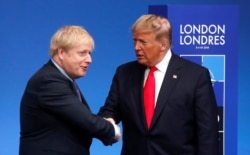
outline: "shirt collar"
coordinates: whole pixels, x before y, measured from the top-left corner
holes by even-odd
[[[170,61],[170,59],[172,55],[172,53],[170,49],[169,49],[162,60],[156,65],[157,69],[161,72],[165,73],[167,68]]]
[[[67,78],[71,81],[73,82],[73,78],[72,80],[67,74],[62,67],[61,67],[51,58],[52,63],[53,63],[60,72]]]

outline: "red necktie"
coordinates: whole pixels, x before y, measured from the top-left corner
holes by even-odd
[[[150,127],[152,118],[154,113],[155,101],[155,84],[154,71],[158,70],[157,69],[154,65],[152,68],[151,66],[146,82],[145,81],[144,92],[144,103],[146,118],[148,128]]]

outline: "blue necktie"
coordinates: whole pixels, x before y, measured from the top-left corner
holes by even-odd
[[[80,91],[74,79],[73,81],[73,85],[76,91],[78,97],[81,102],[82,102]]]

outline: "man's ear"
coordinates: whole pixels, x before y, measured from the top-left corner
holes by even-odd
[[[59,59],[63,60],[62,59],[64,58],[63,54],[64,56],[64,50],[62,48],[58,48],[57,51],[57,52]]]
[[[162,51],[166,51],[170,46],[169,45],[169,41],[165,39],[162,39],[161,44],[161,49]]]

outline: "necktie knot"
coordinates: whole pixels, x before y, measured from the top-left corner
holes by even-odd
[[[150,72],[153,72],[157,70],[157,67],[153,66],[151,67],[150,68]]]

